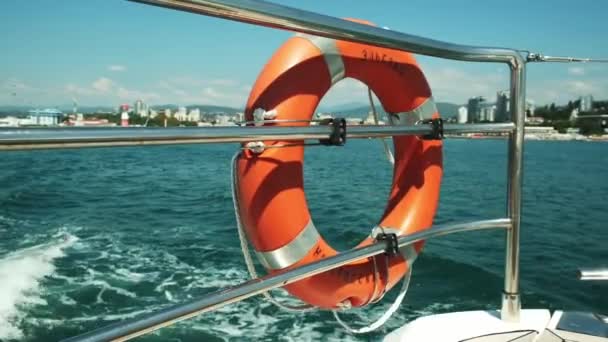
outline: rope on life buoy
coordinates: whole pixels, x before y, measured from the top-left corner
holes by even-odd
[[[393,315],[402,303],[408,290],[411,277],[411,272],[413,265],[410,266],[402,281],[402,285],[395,300],[385,312],[375,321],[364,327],[358,328],[354,328],[349,325],[340,318],[339,311],[350,310],[350,305],[345,305],[339,310],[331,310],[337,322],[346,330],[354,334],[362,334],[371,332],[383,326]],[[242,253],[249,274],[252,280],[258,278],[258,276],[242,225],[238,212],[239,205],[238,198],[236,191],[238,179],[235,172],[236,161],[241,152],[237,152],[233,157],[231,161],[231,189],[235,214],[237,230]],[[306,312],[320,309],[308,304],[293,305],[282,303],[268,291],[262,294],[266,300],[281,309],[291,312]],[[377,290],[378,279],[377,274],[378,269],[375,256],[373,257],[374,273],[374,294]],[[385,292],[371,303],[377,303],[384,297]]]
[[[239,215],[239,203],[236,191],[238,179],[235,172],[236,161],[241,152],[237,152],[233,157],[231,161],[231,187],[237,230],[239,238],[241,249],[247,269],[251,279],[257,279],[258,275],[248,246],[248,242],[245,235]],[[316,308],[310,304],[292,305],[282,303],[277,299],[268,291],[262,293],[266,300],[278,307],[287,311],[296,312],[310,311]]]

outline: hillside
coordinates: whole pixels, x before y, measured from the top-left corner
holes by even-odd
[[[369,111],[371,110],[369,105],[362,105],[357,107],[349,108],[345,108],[338,110],[333,110],[327,111],[333,114],[338,116],[351,117],[356,117],[363,118],[367,117]],[[447,118],[457,116],[459,105],[451,103],[442,102],[438,102],[437,106],[440,113],[444,118]],[[381,116],[386,115],[386,113],[380,104],[376,104],[376,109]]]

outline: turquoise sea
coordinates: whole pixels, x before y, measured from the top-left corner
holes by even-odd
[[[195,298],[222,287],[243,282],[248,278],[239,248],[230,190],[230,162],[237,145],[189,146],[14,152],[0,153],[0,341],[54,341],[173,304]],[[608,143],[530,141],[525,144],[525,180],[521,259],[521,284],[524,307],[594,311],[608,313],[608,284],[577,281],[575,272],[578,267],[608,266]],[[282,311],[256,297],[138,339],[142,341],[241,341],[245,340],[286,341],[378,340],[389,331],[421,315],[456,310],[499,308],[503,281],[504,231],[488,231],[450,236],[430,241],[415,265],[410,290],[400,310],[380,331],[367,335],[349,336],[327,312],[292,313]],[[392,172],[378,141],[349,141],[344,148],[309,148],[306,153],[305,177],[309,204],[317,227],[331,243],[343,249],[353,246],[368,233],[383,211]],[[444,147],[444,174],[440,206],[435,223],[446,223],[505,216],[506,140],[446,140]],[[347,315],[345,319],[355,325],[377,317],[394,297],[390,293],[383,302]]]

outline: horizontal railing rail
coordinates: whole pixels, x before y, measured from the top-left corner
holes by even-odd
[[[510,105],[513,123],[508,129],[509,135],[508,152],[507,219],[484,221],[475,225],[476,229],[485,229],[498,226],[506,229],[505,278],[501,314],[504,321],[518,321],[520,316],[519,273],[519,238],[520,234],[525,104],[526,57],[517,49],[471,46],[448,43],[348,21],[337,18],[262,1],[250,0],[132,0],[138,2],[258,25],[344,40],[442,58],[467,61],[505,63],[510,67]],[[293,270],[251,281],[241,285],[217,292],[205,298],[140,318],[115,325],[109,328],[86,334],[73,340],[86,341],[125,340],[213,309],[328,270],[349,263],[354,257],[363,258],[379,254],[385,250],[383,244],[374,244],[313,263]],[[424,237],[417,234],[400,238],[400,245],[407,245],[413,241],[470,229],[464,226],[428,230]],[[360,132],[359,137],[377,137],[398,135],[394,132],[388,135],[384,132]],[[355,138],[356,128],[348,128],[348,137]],[[117,144],[135,144],[137,139],[119,142]],[[266,139],[249,136],[245,141]],[[281,140],[278,134],[266,140]],[[62,142],[54,142],[62,147],[71,147]],[[0,145],[16,147],[18,143]],[[411,131],[407,134],[425,134]],[[90,144],[108,144],[97,141]],[[306,139],[302,135],[295,140]],[[372,129],[381,130],[385,128],[378,127]],[[444,133],[451,133],[448,128]],[[316,134],[312,139],[319,138]]]
[[[439,41],[377,27],[357,23],[321,14],[280,5],[265,1],[251,0],[129,0],[136,2],[226,19],[331,38],[356,42],[381,47],[407,51],[425,55],[458,60],[484,62],[500,62],[512,64],[525,63],[525,59],[520,54],[519,50],[514,49],[470,46]]]
[[[332,132],[332,127],[323,125],[285,127],[287,126],[266,127],[193,127],[169,128],[125,128],[121,127],[111,128],[0,128],[0,150],[22,150],[122,146],[149,145],[228,143],[275,140],[286,141],[314,139],[328,139]],[[359,125],[347,126],[346,133],[347,139],[376,138],[404,135],[425,135],[433,132],[433,128],[428,123],[412,126],[391,126]],[[512,133],[515,127],[514,123],[495,123],[493,124],[447,124],[442,127],[445,134],[481,133]]]
[[[65,340],[71,342],[125,341],[175,323],[219,308],[232,303],[237,302],[273,289],[284,286],[315,275],[346,265],[355,261],[375,256],[384,253],[386,249],[386,242],[377,242],[370,245],[343,252],[337,255],[279,273],[266,276],[248,281],[236,286],[225,288],[196,300],[170,307],[169,308],[105,327]],[[461,232],[494,229],[510,229],[512,221],[506,217],[498,219],[478,221],[466,223],[434,226],[424,231],[400,237],[398,241],[399,247],[404,247],[420,241]]]
[[[579,279],[579,280],[583,280],[588,281],[588,280],[599,281],[608,281],[608,267],[603,267],[605,268],[584,269],[580,269],[577,271],[577,275]]]

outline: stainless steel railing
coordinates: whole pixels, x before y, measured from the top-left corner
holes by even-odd
[[[496,129],[496,132],[509,132],[507,207],[507,218],[432,229],[425,232],[399,238],[400,247],[416,241],[455,232],[495,227],[506,228],[505,276],[501,316],[505,321],[518,321],[520,314],[519,278],[519,246],[522,192],[526,62],[528,57],[513,49],[468,46],[449,43],[351,22],[336,18],[262,1],[248,0],[131,0],[142,3],[248,23],[411,52],[435,57],[467,61],[505,63],[510,67],[510,107],[512,111],[512,122],[505,126],[454,126],[454,132],[483,132]],[[112,131],[96,136],[93,131],[78,130],[70,137],[30,131],[20,134],[0,131],[8,135],[0,136],[0,149],[53,148],[132,145],[137,144],[235,142],[258,140],[294,140],[327,138],[330,128],[318,126],[313,128],[291,127],[240,128],[205,130],[168,130],[162,134],[159,130],[125,130],[124,134]],[[276,275],[263,277],[216,293],[202,299],[165,310],[161,312],[111,326],[73,339],[79,341],[125,340],[210,310],[263,292],[349,263],[353,261],[382,253],[385,245],[374,244]],[[348,127],[349,138],[366,137],[379,137],[403,134],[423,134],[429,127],[417,126],[412,128],[390,127]]]
[[[347,21],[337,18],[262,1],[248,0],[131,0],[137,2],[248,23],[361,43],[443,58],[467,61],[505,63],[510,67],[510,106],[515,127],[509,138],[508,166],[507,215],[512,223],[512,229],[508,230],[506,236],[505,277],[501,313],[502,319],[508,321],[518,321],[520,314],[519,273],[519,257],[523,168],[523,146],[524,142],[526,58],[522,56],[519,50],[502,48],[480,47],[453,44]]]
[[[196,300],[175,306],[153,313],[106,327],[66,340],[65,342],[90,342],[113,341],[124,341],[176,323],[180,321],[265,292],[269,290],[287,285],[308,277],[363,259],[384,253],[387,245],[381,241],[367,246],[353,249],[328,258],[276,274],[254,279],[239,285],[223,289]],[[419,241],[461,232],[502,228],[507,230],[512,226],[509,218],[493,219],[453,225],[436,226],[422,232],[400,237],[398,241],[399,247],[404,247]]]
[[[316,126],[278,127],[227,127],[173,128],[0,128],[0,150],[20,150],[120,146],[146,145],[193,144],[241,142],[272,140],[288,141],[312,139],[329,139],[332,129],[328,126],[318,125]],[[403,135],[424,135],[432,133],[432,127],[426,123],[414,126],[348,126],[346,132],[347,139],[371,138],[379,138]],[[473,124],[469,125],[457,124],[444,125],[444,133],[452,134],[473,133],[512,133],[515,127],[514,123],[497,123],[495,124]]]
[[[593,269],[582,269],[578,270],[577,275],[580,280],[589,281],[608,281],[608,268],[597,268]]]
[[[608,60],[570,57],[551,57],[536,53],[523,52],[513,49],[459,45],[360,24],[316,13],[256,0],[129,0],[136,2],[259,25],[405,51],[442,58],[466,61],[505,63],[510,67],[510,106],[512,110],[512,122],[505,124],[459,125],[445,125],[444,133],[461,133],[492,132],[509,134],[507,205],[507,218],[436,227],[423,232],[401,237],[399,241],[400,248],[421,240],[464,231],[497,228],[506,228],[505,276],[501,314],[505,321],[518,321],[520,313],[519,278],[519,246],[522,194],[526,62],[607,62]],[[281,127],[150,129],[146,128],[124,129],[0,129],[0,150],[10,150],[112,146],[238,142],[266,140],[284,140],[327,139],[331,131],[327,126]],[[69,340],[71,341],[89,341],[126,340],[182,320],[299,280],[345,265],[354,261],[383,253],[385,247],[383,243],[377,243],[359,248],[291,270],[253,280],[209,295],[204,298],[169,308],[165,310],[97,330]],[[384,137],[399,135],[420,135],[430,133],[430,127],[422,125],[413,127],[375,126],[354,126],[347,129],[347,138]],[[581,278],[606,277],[606,270],[599,272],[581,272]]]

